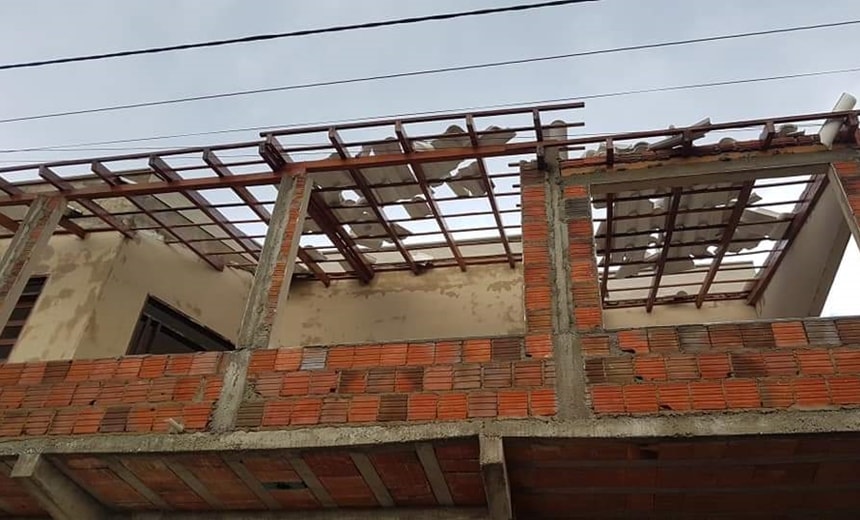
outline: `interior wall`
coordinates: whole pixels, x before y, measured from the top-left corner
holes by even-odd
[[[334,281],[328,289],[317,282],[293,282],[286,305],[277,314],[271,341],[271,347],[310,345],[353,344],[379,342],[418,341],[427,339],[520,334],[525,332],[521,265],[513,269],[506,265],[470,266],[466,272],[453,268],[432,269],[418,276],[408,272],[378,273],[368,286],[352,280]]]
[[[849,239],[850,231],[838,202],[837,193],[832,184],[828,184],[827,188],[811,212],[808,219],[791,246],[758,303],[760,317],[764,319],[795,317],[819,316],[821,312]]]
[[[235,342],[245,303],[253,276],[248,272],[227,268],[217,271],[188,251],[164,244],[155,237],[140,235],[136,240],[123,242],[77,353],[75,358],[92,358],[123,355],[126,351],[137,320],[148,295],[154,296],[203,325]]]
[[[73,357],[81,342],[90,316],[94,310],[104,284],[123,241],[121,235],[108,233],[91,234],[84,240],[68,235],[59,235],[52,237],[34,267],[32,275],[48,275],[47,281],[9,357],[10,362],[69,359]],[[4,240],[0,247],[4,252],[10,240]]]

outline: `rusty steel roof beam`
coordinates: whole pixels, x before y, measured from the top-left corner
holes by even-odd
[[[316,222],[363,283],[368,283],[374,276],[374,271],[365,257],[359,252],[353,239],[343,230],[331,209],[327,207],[325,203],[318,194],[311,192],[308,215]]]
[[[651,312],[653,308],[658,292],[671,246],[671,241],[674,230],[674,226],[680,203],[682,192],[682,188],[674,188],[672,191],[672,196],[664,230],[664,241],[660,256],[657,262],[654,278],[646,303],[646,312]]]
[[[477,157],[476,161],[482,182],[483,182],[487,191],[487,196],[500,236],[500,238],[511,268],[514,268],[516,264],[505,230],[494,191],[492,182],[490,178],[483,159]],[[471,144],[476,148],[480,145],[478,137],[472,116],[467,116],[466,121],[467,130]],[[539,140],[543,140],[542,130],[540,126],[540,118],[539,113],[536,109],[533,115],[535,122],[535,127]]]
[[[60,218],[60,226],[80,238],[84,238],[88,232],[79,226],[70,219],[64,215]],[[3,179],[0,179],[0,190],[6,193],[11,197],[26,195],[24,191],[18,186]],[[10,222],[7,221],[3,226],[11,230],[9,226]],[[40,167],[40,174],[42,170],[42,167]],[[31,194],[35,196],[40,194]],[[15,229],[17,231],[17,223]]]
[[[386,232],[388,238],[395,246],[402,256],[412,272],[417,275],[421,272],[419,267],[410,254],[395,231],[380,207],[373,192],[361,171],[357,169],[347,169],[348,172],[370,207],[380,224]],[[345,159],[350,157],[336,129],[332,128],[328,133],[329,139],[339,156]]]
[[[221,271],[224,267],[223,263],[214,260],[203,252],[187,242],[184,238],[171,229],[170,226],[149,211],[137,196],[131,196],[126,199],[139,209],[150,219],[158,224],[165,231],[176,238],[181,243],[212,267],[217,270]],[[110,185],[115,186],[120,186],[122,182],[117,174],[98,161],[93,161],[92,166],[93,172]]]
[[[108,225],[128,238],[134,238],[133,232],[126,226],[117,220],[116,216],[112,215],[100,205],[92,200],[79,200],[78,203]],[[60,177],[47,166],[42,166],[39,170],[39,175],[50,183],[63,193],[69,192],[72,188],[71,183]]]
[[[232,189],[243,202],[248,207],[257,215],[264,224],[268,226],[271,220],[271,214],[259,200],[244,186],[233,186]],[[330,286],[331,280],[327,274],[310,255],[305,248],[299,246],[297,256],[306,266],[326,287]],[[220,177],[230,177],[234,175],[227,165],[220,160],[211,149],[205,149],[203,153],[203,161]],[[256,223],[253,221],[233,221],[233,224],[242,223]]]
[[[812,209],[827,189],[828,179],[826,174],[820,174],[804,191],[800,198],[804,201],[799,205],[794,216],[791,220],[785,235],[777,244],[764,262],[760,276],[751,289],[747,298],[747,303],[754,306],[763,294],[788,250],[791,246],[811,213]]]
[[[707,274],[703,281],[696,299],[696,307],[701,308],[706,296],[720,269],[720,265],[732,242],[733,237],[751,196],[755,181],[747,181],[743,185],[736,200],[732,213],[724,229],[720,244],[715,254]]]
[[[259,253],[256,248],[256,242],[244,236],[242,232],[231,223],[219,210],[207,206],[211,203],[198,192],[189,190],[180,193],[195,206],[191,209],[200,211],[218,227],[227,234],[227,238],[215,237],[224,240],[232,240],[239,244],[243,249],[255,259],[259,259]],[[182,179],[177,172],[161,158],[153,155],[150,159],[149,164],[155,174],[168,182],[175,182]],[[235,251],[236,255],[242,255],[241,251]]]
[[[464,259],[452,237],[436,201],[433,197],[425,176],[422,165],[414,161],[408,162],[415,176],[426,202],[430,208],[439,228],[461,271],[465,272],[467,268]],[[403,127],[402,123],[397,122],[395,126],[395,133],[402,149],[406,155],[420,155],[433,152],[423,152],[415,154],[412,144]]]

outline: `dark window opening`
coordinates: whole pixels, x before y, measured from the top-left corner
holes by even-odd
[[[19,337],[24,326],[32,311],[48,277],[40,276],[42,277],[33,277],[28,280],[14,308],[6,325],[0,333],[0,360],[7,360]]]
[[[233,350],[234,346],[230,341],[210,329],[195,322],[190,318],[153,297],[148,297],[132,336],[128,351],[129,355],[144,354],[161,354],[184,353],[207,351],[220,351]]]

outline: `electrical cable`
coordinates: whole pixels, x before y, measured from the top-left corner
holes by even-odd
[[[200,42],[87,55],[48,59],[26,62],[4,64],[0,65],[0,71],[25,68],[32,68],[52,65],[108,59],[169,52],[264,41],[294,37],[376,28],[477,16],[563,6],[588,2],[594,2],[599,0],[557,0],[538,3],[463,11],[379,21],[277,33],[254,35],[236,38]]]
[[[176,104],[284,91],[289,91],[409,77],[492,68],[523,64],[648,49],[661,48],[734,39],[837,27],[860,24],[860,20],[845,21],[741,33],[629,46],[545,56],[439,68],[343,79],[219,93],[93,108],[0,119],[0,124],[37,120],[87,114]]]
[[[502,108],[567,102],[581,100],[610,98],[644,94],[707,88],[793,79],[860,72],[860,67],[779,75],[670,86],[592,94],[575,97],[547,99],[523,102],[488,105],[477,107],[463,107],[451,109],[391,114],[382,116],[306,122],[283,125],[258,126],[146,137],[141,138],[119,139],[59,145],[55,145],[10,149],[0,149],[0,153],[17,153],[37,151],[48,151],[59,148],[74,148],[67,151],[85,151],[83,147],[140,142],[252,131],[309,126],[334,125],[376,119],[388,119],[439,114],[450,112],[464,112]],[[135,148],[121,148],[118,150],[135,150]],[[164,149],[158,146],[151,149]]]

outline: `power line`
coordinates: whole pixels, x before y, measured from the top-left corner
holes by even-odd
[[[724,35],[620,47],[613,48],[503,61],[428,69],[354,78],[228,92],[102,107],[0,119],[1,124],[106,112],[176,104],[284,91],[288,91],[402,78],[500,67],[524,64],[649,49],[661,48],[735,39],[838,27],[860,24],[860,20],[845,21]]]
[[[748,84],[860,72],[860,67],[747,78],[709,82],[592,94],[574,97],[558,98],[488,105],[475,107],[463,107],[440,110],[400,113],[373,117],[380,119],[390,119],[402,117],[422,116],[452,112],[462,112],[566,102],[580,100],[598,99],[655,93],[710,88],[734,85]],[[374,119],[369,117],[330,120],[296,123],[285,125],[270,125],[156,136],[137,138],[96,141],[81,143],[10,149],[1,149],[0,153],[18,153],[36,151],[50,151],[63,148],[73,148],[73,150],[56,150],[60,151],[83,151],[88,149],[82,147],[140,142],[251,131],[293,127],[331,125]],[[163,149],[163,147],[116,148],[116,150],[130,150]]]
[[[286,32],[255,35],[229,39],[213,40],[201,42],[88,55],[76,56],[0,65],[0,70],[41,67],[51,65],[107,59],[220,46],[266,41],[287,38],[393,26],[477,16],[563,6],[581,3],[599,1],[597,0],[556,0],[530,4],[445,13],[397,19]]]

